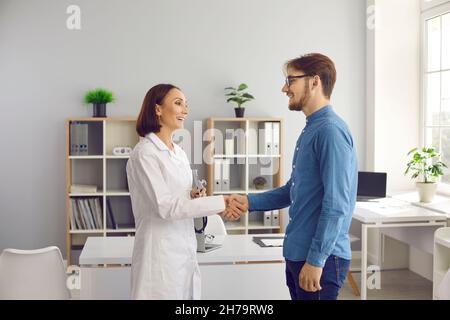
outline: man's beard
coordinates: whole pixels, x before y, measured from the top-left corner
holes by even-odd
[[[306,104],[310,98],[311,94],[307,83],[305,83],[304,91],[304,95],[303,96],[298,103],[290,104],[289,106],[289,110],[294,111],[302,111]]]

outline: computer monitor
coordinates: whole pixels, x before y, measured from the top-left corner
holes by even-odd
[[[387,173],[371,172],[358,172],[358,179],[357,200],[360,201],[373,199],[382,198],[386,197]]]

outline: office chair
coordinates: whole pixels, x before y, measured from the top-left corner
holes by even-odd
[[[54,246],[36,250],[27,250],[5,249],[0,256],[0,300],[5,299],[9,300],[24,299],[53,300],[63,300],[70,298],[70,293],[66,285],[67,278],[64,264],[60,250]]]

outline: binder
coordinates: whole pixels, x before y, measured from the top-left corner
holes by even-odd
[[[78,155],[79,150],[78,149],[78,140],[77,131],[78,123],[76,122],[71,122],[70,125],[70,154],[75,156]]]
[[[82,227],[82,230],[86,230],[90,229],[87,221],[85,216],[84,207],[82,204],[81,200],[77,199],[76,201],[78,209],[80,215],[80,219]]]
[[[245,146],[246,142],[246,135],[245,130],[241,129],[237,129],[236,132],[235,138],[236,152],[237,154],[242,155],[246,154]]]
[[[271,122],[266,122],[262,123],[262,130],[260,131],[259,140],[259,154],[266,155],[271,155],[272,153],[272,145],[273,127]]]
[[[272,211],[268,211],[264,212],[264,226],[271,226],[272,224]]]
[[[75,221],[75,203],[74,205],[75,200],[74,199],[70,199],[71,205],[71,209],[70,222],[71,226],[70,229],[72,230],[76,230],[78,229]]]
[[[230,166],[231,160],[229,159],[226,159],[222,160],[222,185],[221,190],[224,191],[229,191],[230,189]]]
[[[272,216],[271,222],[272,226],[279,226],[279,211],[276,210],[272,211],[272,213],[271,218]]]
[[[222,177],[222,160],[220,159],[215,159],[214,162],[214,191],[221,191],[222,189],[222,181],[221,183]]]
[[[112,229],[117,229],[117,227],[115,219],[112,211],[112,207],[109,199],[106,200],[107,204],[107,209],[109,217],[112,227]]]
[[[102,229],[103,227],[103,215],[101,206],[99,197],[98,199],[97,197],[94,202],[95,210],[97,217],[98,222],[99,220],[99,228]]]
[[[101,219],[98,214],[95,202],[96,202],[97,199],[91,198],[89,199],[88,200],[89,206],[91,211],[95,227],[95,229],[101,229]]]
[[[251,155],[257,155],[258,153],[258,132],[259,134],[258,122],[249,122],[249,130],[247,134],[248,136],[248,154]]]
[[[83,156],[88,155],[88,124],[79,124],[78,127],[79,127],[78,134],[79,151],[79,155]]]
[[[279,155],[280,153],[280,146],[279,148],[280,140],[280,123],[278,122],[274,122],[273,125],[272,146],[273,144],[272,153],[274,155]]]
[[[92,214],[90,209],[88,203],[87,199],[81,199],[80,201],[82,205],[83,209],[83,214],[84,212],[85,219],[87,222],[88,229],[95,229],[95,226],[92,218]]]
[[[225,134],[225,155],[234,155],[234,135],[232,130],[227,130]]]

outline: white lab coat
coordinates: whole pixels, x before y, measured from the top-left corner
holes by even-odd
[[[185,153],[176,143],[172,152],[155,134],[151,133],[137,144],[131,154],[126,167],[128,183],[131,196],[132,207],[136,225],[136,232],[132,260],[131,273],[132,299],[200,299],[201,286],[199,269],[196,256],[196,250],[197,246],[193,218],[216,214],[222,212],[225,208],[223,196],[206,197],[190,200],[190,192],[192,185],[192,173],[188,159]]]

